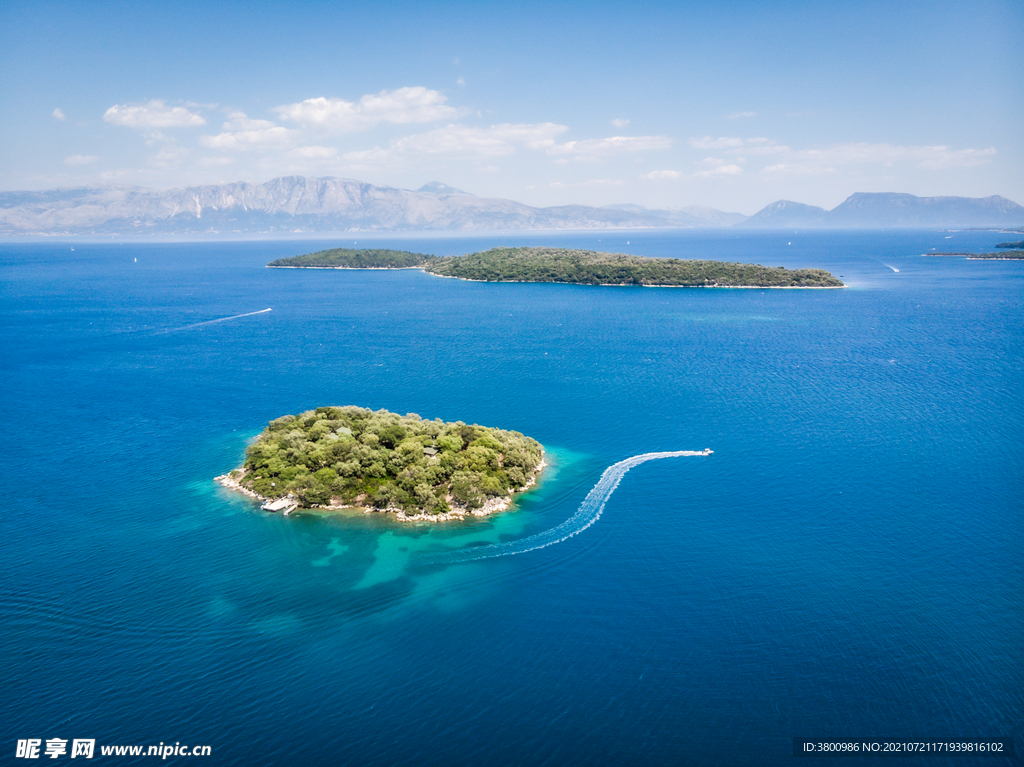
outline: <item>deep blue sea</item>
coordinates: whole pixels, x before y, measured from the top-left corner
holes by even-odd
[[[100,744],[210,744],[211,757],[166,760],[214,765],[822,765],[837,759],[794,759],[791,739],[1014,737],[1024,743],[1024,263],[920,257],[926,250],[986,250],[1007,236],[991,232],[764,232],[720,230],[509,234],[233,242],[0,242],[0,338],[3,510],[0,516],[0,752],[13,764],[18,739],[95,739],[98,761]],[[378,515],[332,518],[270,515],[211,481],[241,463],[246,445],[273,418],[329,404],[355,405],[519,430],[543,442],[553,464],[510,514],[442,526],[404,525]],[[723,290],[472,283],[407,271],[274,270],[263,266],[275,258],[352,244],[456,255],[498,245],[537,244],[828,269],[849,283],[846,290]],[[626,474],[595,524],[563,542],[513,556],[423,567],[423,553],[519,540],[572,518],[607,466],[639,453],[705,449],[714,454],[646,462]],[[1022,760],[930,757],[914,765],[1020,764]]]

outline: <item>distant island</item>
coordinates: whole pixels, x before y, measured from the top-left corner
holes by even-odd
[[[390,249],[357,249],[335,248],[306,255],[279,259],[271,262],[266,266],[277,268],[396,269],[422,267],[427,261],[434,260],[435,256]]]
[[[532,486],[545,465],[543,448],[537,441],[518,432],[456,422],[423,419],[414,413],[404,416],[384,410],[374,411],[354,406],[323,407],[273,420],[247,450],[244,466],[214,479],[221,484],[264,502],[264,510],[289,512],[296,508],[351,508],[395,513],[399,519],[438,521],[461,518],[467,515],[482,516],[509,508],[513,494]]]
[[[440,257],[401,251],[336,249],[273,261],[267,266],[279,268],[421,268],[432,274],[469,280],[495,282],[552,282],[569,284],[664,287],[811,288],[845,288],[845,284],[826,271],[817,269],[789,269],[751,264],[714,261],[653,258],[623,254],[541,247],[524,248],[498,248],[457,257]]]
[[[1007,250],[1009,251],[983,253],[965,252],[933,252],[921,254],[925,256],[954,257],[964,257],[970,260],[1024,260],[1024,250]]]
[[[996,248],[1007,249],[1024,249],[1024,240],[1019,241],[999,243],[995,245]]]

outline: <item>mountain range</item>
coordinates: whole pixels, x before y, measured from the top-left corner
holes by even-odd
[[[783,200],[770,204],[757,213],[741,222],[743,226],[770,227],[830,227],[835,228],[868,227],[886,228],[895,227],[1011,227],[1024,225],[1024,207],[998,195],[982,198],[952,197],[918,197],[910,194],[888,193],[855,193],[838,206],[829,211],[819,207]]]
[[[671,209],[653,209],[627,204],[598,207],[571,205],[537,208],[507,199],[479,197],[439,182],[431,182],[414,191],[376,185],[349,179],[291,176],[259,184],[242,182],[160,190],[120,186],[99,186],[23,192],[0,192],[0,235],[162,234],[166,235],[307,233],[349,231],[497,230],[755,226],[762,227],[828,227],[953,226],[1000,227],[1024,225],[1024,208],[1004,198],[920,197],[904,194],[855,194],[832,210],[786,201],[772,203],[751,217],[700,206]]]

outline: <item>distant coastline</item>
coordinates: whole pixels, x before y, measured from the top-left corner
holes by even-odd
[[[979,253],[969,252],[933,252],[920,254],[923,256],[934,257],[962,257],[968,260],[994,260],[1007,261],[1024,260],[1024,250],[1007,250],[1000,252]]]
[[[397,267],[383,266],[317,266],[283,265],[267,264],[265,268],[286,269],[309,269],[332,270],[380,271],[413,270],[424,270],[424,266],[401,266]]]
[[[558,283],[596,287],[647,288],[713,289],[786,289],[801,290],[838,289],[848,287],[844,284],[821,286],[804,286],[798,285],[792,286],[731,285],[707,284],[699,285],[643,284],[619,283]],[[520,284],[543,282],[535,280],[487,280],[438,274],[423,267],[409,267],[413,269],[418,269],[434,277],[481,283]],[[312,268],[346,268],[344,267],[308,267]],[[284,267],[288,268],[304,268],[302,267]]]

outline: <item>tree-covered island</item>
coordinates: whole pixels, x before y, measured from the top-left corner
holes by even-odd
[[[322,408],[274,419],[247,450],[244,466],[215,479],[223,485],[267,502],[291,496],[299,507],[346,508],[395,512],[400,519],[446,520],[470,514],[480,516],[508,508],[513,494],[531,486],[545,465],[543,448],[537,441],[517,432],[455,422],[422,419],[416,414],[401,415],[383,410],[375,411],[353,406]]]
[[[816,269],[793,270],[750,264],[714,261],[653,258],[622,254],[540,247],[526,248],[498,248],[459,257],[437,259],[425,267],[426,271],[438,275],[485,281],[549,282],[595,285],[620,285],[694,287],[844,287],[843,283],[825,271]]]
[[[477,281],[502,282],[548,282],[593,285],[619,285],[681,287],[767,287],[818,288],[846,287],[827,271],[816,269],[790,269],[749,264],[702,260],[666,259],[589,251],[541,247],[525,248],[501,248],[455,257],[439,257],[395,251],[351,251],[339,249],[274,261],[267,265],[274,267],[338,268],[400,268],[404,266],[416,266],[431,274]],[[378,254],[376,262],[367,254]]]
[[[278,259],[267,264],[268,267],[281,268],[387,269],[398,269],[423,267],[428,261],[435,260],[436,256],[389,249],[358,249],[336,248],[305,255]]]

